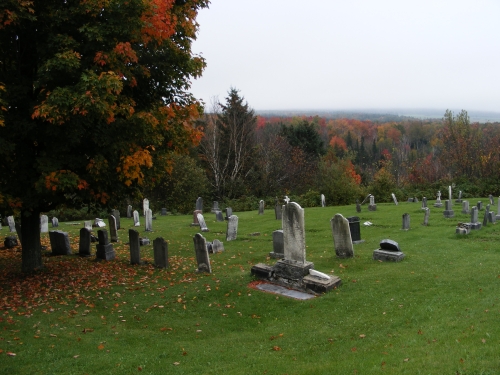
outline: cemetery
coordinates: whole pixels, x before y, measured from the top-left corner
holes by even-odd
[[[488,198],[467,198],[472,212],[462,212],[463,205],[449,198],[440,209],[430,200],[431,211],[414,202],[382,203],[357,205],[300,208],[300,202],[291,202],[281,207],[277,220],[277,205],[261,211],[258,199],[253,211],[226,210],[227,221],[216,218],[226,207],[219,203],[213,212],[169,216],[124,205],[122,212],[111,212],[109,221],[98,220],[89,228],[86,221],[58,222],[58,227],[41,233],[45,271],[26,277],[20,274],[21,248],[13,222],[1,227],[0,264],[0,353],[5,373],[67,373],[69,367],[75,373],[173,373],[240,374],[328,373],[334,363],[336,373],[407,374],[422,373],[488,373],[497,366],[500,335],[498,297],[500,227],[495,224],[495,205],[479,211],[475,203]],[[329,277],[332,288],[317,287]],[[145,225],[138,225],[138,211]],[[454,209],[454,216],[443,214]],[[409,226],[409,216],[416,218]]]

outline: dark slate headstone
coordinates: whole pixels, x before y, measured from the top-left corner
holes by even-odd
[[[349,224],[350,231],[352,243],[355,244],[363,243],[365,241],[361,239],[360,228],[360,218],[356,216],[352,216],[354,217],[347,217],[346,219],[348,220]]]
[[[284,258],[284,245],[283,230],[275,230],[273,233],[273,252],[270,252],[269,255],[271,258],[280,259]]]
[[[81,228],[80,232],[79,243],[79,251],[78,255],[83,257],[87,257],[91,256],[91,235],[90,231],[86,228]]]
[[[57,231],[50,231],[49,234],[50,244],[51,242],[52,255],[70,255],[72,254],[69,237],[67,232]]]
[[[224,217],[223,216],[222,211],[218,210],[216,212],[215,210],[216,220],[218,222],[222,222],[224,221]]]
[[[159,268],[168,268],[168,244],[162,237],[158,237],[153,241],[154,257],[154,265]]]
[[[196,201],[196,210],[200,211],[201,214],[203,211],[203,199],[200,197],[198,197]]]
[[[225,215],[225,220],[229,220],[230,216],[231,218],[232,213],[232,209],[231,207],[227,207],[225,210],[226,216]]]
[[[393,251],[401,251],[401,250],[398,243],[395,241],[388,239],[382,239],[380,243],[380,248],[384,250]]]
[[[18,242],[16,237],[14,236],[7,236],[4,241],[4,244],[5,248],[9,249],[14,247],[18,245]]]
[[[166,216],[167,214],[167,209],[165,208],[161,208],[161,216]]]
[[[115,252],[113,246],[109,241],[108,236],[108,232],[104,229],[100,229],[102,230],[98,230],[98,243],[96,246],[96,259],[109,260],[115,259]]]
[[[148,238],[144,238],[140,237],[139,240],[140,247],[141,246],[149,245],[150,243],[150,239]]]
[[[59,222],[57,217],[53,217],[51,220],[52,227],[57,227],[59,226]]]
[[[202,272],[211,273],[211,268],[208,250],[207,248],[206,239],[198,232],[193,238],[195,250],[196,259],[197,263],[197,272]]]
[[[137,264],[141,264],[140,249],[139,234],[136,230],[130,229],[129,230],[129,235],[130,257],[130,263],[134,265]]]
[[[120,217],[120,213],[119,210],[115,209],[114,208],[111,212],[111,215],[115,217],[116,227],[117,230],[121,229]]]

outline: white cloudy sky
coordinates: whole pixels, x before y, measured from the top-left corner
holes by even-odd
[[[206,58],[207,66],[202,78],[193,81],[192,93],[208,104],[213,96],[224,99],[230,87],[236,87],[255,110],[284,109],[370,109],[401,108],[462,109],[500,112],[500,0],[252,0],[211,0],[210,8],[201,11],[198,17],[200,29],[192,50]]]

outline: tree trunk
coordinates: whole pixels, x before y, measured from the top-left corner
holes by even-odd
[[[40,269],[43,267],[41,254],[40,231],[40,221],[39,212],[27,211],[22,211],[21,214],[22,259],[22,273],[31,273]]]

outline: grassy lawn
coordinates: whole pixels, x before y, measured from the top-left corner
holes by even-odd
[[[153,245],[141,247],[141,257],[149,263],[139,266],[129,265],[128,229],[133,227],[133,220],[122,217],[116,260],[106,263],[76,256],[44,257],[46,271],[24,279],[19,277],[20,249],[0,249],[0,370],[8,374],[263,374],[500,374],[500,224],[487,226],[466,236],[455,235],[456,223],[469,221],[470,215],[461,214],[461,204],[454,204],[455,218],[445,220],[442,208],[434,208],[429,200],[431,214],[428,227],[421,226],[424,214],[419,203],[377,204],[377,211],[356,213],[354,205],[305,209],[307,260],[314,262],[316,270],[340,276],[344,284],[338,289],[308,301],[299,301],[249,288],[251,265],[261,262],[274,264],[266,255],[272,250],[272,232],[281,227],[272,210],[234,213],[239,217],[238,240],[225,242],[226,223],[215,222],[215,214],[204,213],[210,232],[204,234],[208,241],[218,238],[224,243],[225,251],[211,256],[213,274],[197,275],[192,237],[200,228],[190,227],[192,216],[157,216],[151,234],[138,227],[142,237],[162,237],[169,242],[170,268],[163,270],[153,268]],[[361,228],[362,244],[355,245],[355,258],[336,259],[329,221],[337,213],[372,222],[373,226]],[[406,257],[401,263],[384,263],[372,260],[372,253],[384,237],[397,241]],[[78,250],[78,231],[84,224],[61,223],[58,230],[69,231],[75,254]],[[411,215],[411,230],[401,231],[403,212]],[[8,235],[8,226],[0,229],[1,241]],[[43,243],[48,246],[48,234],[43,233]],[[470,198],[471,206],[478,201]],[[260,231],[260,236],[249,235]]]

